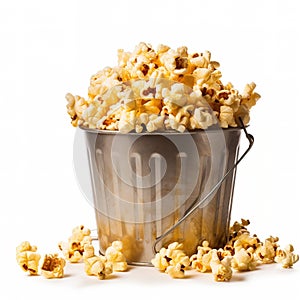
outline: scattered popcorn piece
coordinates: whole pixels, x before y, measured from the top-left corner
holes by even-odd
[[[232,267],[237,270],[240,271],[251,271],[255,269],[257,265],[257,262],[254,255],[253,254],[254,250],[250,246],[247,250],[241,246],[235,246],[235,253],[232,260]]]
[[[260,243],[256,249],[255,252],[255,254],[262,263],[267,263],[265,264],[273,263],[276,255],[276,249],[279,247],[277,243],[279,239],[277,238],[279,237],[272,237],[272,236],[267,239],[266,239],[264,243]]]
[[[122,252],[123,248],[123,243],[120,241],[114,241],[111,246],[106,249],[105,254],[107,261],[111,263],[113,267],[113,271],[117,271],[117,272],[121,271],[126,271],[128,267],[125,256],[124,255]]]
[[[184,269],[185,266],[180,264],[181,263],[178,263],[174,265],[170,265],[167,267],[165,272],[173,278],[184,278],[185,274]]]
[[[209,245],[208,241],[204,241],[202,244],[202,246],[198,246],[197,249],[197,254],[192,255],[190,258],[192,268],[197,270],[198,271],[203,273],[205,272],[209,272],[211,271],[211,267],[210,263],[212,258],[212,248],[209,247]]]
[[[275,262],[280,263],[281,263],[282,267],[285,268],[292,268],[295,263],[298,262],[299,258],[299,256],[300,255],[292,253],[294,252],[294,247],[290,244],[283,249],[280,249],[280,248],[276,250]]]
[[[161,248],[159,252],[155,254],[155,256],[151,261],[154,267],[161,271],[166,271],[166,270],[169,265],[170,257],[169,259],[166,255],[166,251],[167,249],[163,247],[164,248]]]
[[[215,281],[229,281],[232,277],[231,260],[232,262],[233,257],[229,256],[227,256],[221,260],[220,259],[218,255],[218,251],[215,249],[210,251],[212,252],[211,258],[210,265],[212,272]]]
[[[227,245],[229,245],[233,246],[234,242],[238,239],[240,235],[245,234],[251,235],[250,234],[250,233],[247,228],[247,227],[250,223],[250,221],[249,220],[241,219],[241,222],[235,221],[229,230],[229,237]]]
[[[170,258],[170,264],[173,265],[179,264],[183,266],[183,268],[184,268],[190,265],[190,261],[188,256],[184,253],[183,248],[183,244],[176,242],[172,242],[168,247],[166,251],[166,256]]]
[[[23,241],[16,249],[16,259],[18,264],[22,269],[23,271],[27,272],[31,275],[37,275],[38,273],[38,269],[40,257],[40,254],[36,253],[38,247],[30,245],[31,244],[27,241]]]
[[[91,233],[89,229],[84,227],[85,226],[81,225],[76,227],[72,230],[72,235],[69,237],[68,242],[60,242],[58,245],[59,248],[63,253],[66,259],[72,263],[80,262],[82,258],[84,253],[84,248],[85,244],[91,244],[92,240],[90,234]]]
[[[41,274],[48,279],[53,278],[60,278],[64,277],[64,271],[65,263],[66,265],[65,259],[59,257],[57,253],[53,254],[49,254],[45,255],[43,263],[41,269]]]
[[[92,276],[96,276],[101,280],[106,279],[113,271],[113,266],[111,262],[108,262],[106,257],[104,256],[96,256],[94,253],[94,247],[90,244],[85,244],[84,247],[84,268],[87,275]]]
[[[190,260],[188,256],[184,253],[183,248],[183,244],[176,242],[174,242],[170,244],[169,243],[168,248],[161,248],[160,250],[151,261],[154,266],[161,271],[163,271],[169,275],[174,278],[183,278],[185,274],[184,269],[190,265]]]

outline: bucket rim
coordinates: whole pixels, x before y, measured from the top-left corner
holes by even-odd
[[[87,132],[91,133],[107,135],[113,135],[134,136],[146,136],[167,135],[192,135],[201,133],[222,131],[239,131],[243,130],[243,128],[238,126],[239,127],[234,127],[222,128],[218,126],[212,126],[206,129],[198,129],[190,131],[180,132],[173,130],[156,131],[150,132],[140,132],[142,133],[133,132],[123,133],[119,131],[115,130],[107,130],[94,128],[90,128],[79,124],[78,128]],[[248,125],[244,127],[248,127],[250,125]]]

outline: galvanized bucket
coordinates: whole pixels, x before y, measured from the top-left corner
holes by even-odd
[[[104,253],[106,249],[113,241],[118,240],[122,241],[124,246],[124,253],[129,263],[141,265],[151,265],[151,260],[160,247],[165,246],[174,241],[182,242],[187,255],[195,254],[197,246],[204,240],[208,240],[212,247],[221,247],[227,242],[235,179],[236,167],[251,148],[254,140],[242,124],[241,128],[198,130],[199,131],[180,133],[176,132],[132,133],[123,134],[118,132],[80,128],[85,138],[93,202],[95,210],[100,251]],[[241,132],[243,129],[249,141],[249,146],[242,156],[238,159]]]

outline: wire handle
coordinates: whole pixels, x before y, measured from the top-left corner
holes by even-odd
[[[157,244],[164,238],[169,234],[176,228],[185,220],[203,203],[217,190],[228,176],[235,170],[237,166],[243,159],[245,157],[252,147],[254,143],[254,139],[253,135],[249,134],[246,129],[244,124],[241,118],[239,118],[239,119],[241,126],[240,126],[243,130],[249,142],[248,148],[247,148],[243,154],[221,179],[212,189],[202,200],[196,201],[196,203],[186,211],[182,217],[170,228],[164,233],[161,236],[157,237],[153,245],[153,252],[156,253],[158,252],[156,248]]]

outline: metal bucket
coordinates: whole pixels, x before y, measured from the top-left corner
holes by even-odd
[[[128,262],[132,264],[149,265],[157,249],[174,241],[182,242],[187,255],[195,254],[197,246],[204,240],[208,240],[212,247],[222,247],[227,242],[236,170],[237,165],[250,149],[253,143],[253,137],[243,128],[250,143],[245,153],[238,160],[238,155],[242,128],[235,128],[220,130],[213,129],[182,133],[175,132],[139,133],[122,133],[81,128],[85,137],[93,199],[96,216],[100,252],[104,253],[106,249],[113,241],[118,240],[122,241],[124,246],[124,253]]]

